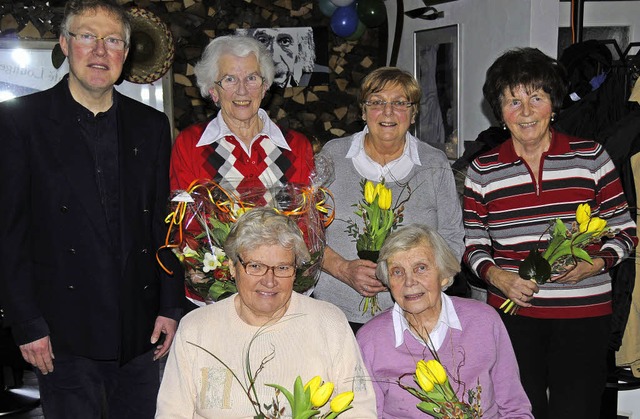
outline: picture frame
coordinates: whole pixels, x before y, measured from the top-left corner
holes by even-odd
[[[0,101],[9,99],[48,89],[58,83],[68,72],[68,59],[64,61],[60,68],[56,69],[52,62],[52,50],[58,42],[57,40],[38,40],[0,39]],[[136,84],[125,81],[115,86],[116,90],[123,94],[148,105],[166,114],[169,119],[172,132],[174,128],[173,113],[172,82],[172,74],[170,69],[162,78],[153,83],[147,84]]]
[[[420,102],[414,128],[414,134],[418,139],[444,151],[448,158],[452,160],[457,159],[460,155],[460,150],[458,138],[459,120],[459,49],[458,45],[459,33],[459,25],[455,24],[436,28],[414,31],[414,74],[422,89],[422,98]]]

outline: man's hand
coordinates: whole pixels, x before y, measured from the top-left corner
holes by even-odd
[[[39,369],[43,375],[47,375],[49,373],[54,371],[53,360],[55,357],[53,353],[49,335],[42,338],[19,346],[22,355],[26,362]]]
[[[158,316],[156,319],[154,329],[151,338],[151,343],[154,344],[160,339],[161,334],[165,335],[164,341],[158,345],[154,351],[154,360],[160,359],[167,354],[171,346],[171,344],[174,338],[177,327],[177,321],[163,316]]]

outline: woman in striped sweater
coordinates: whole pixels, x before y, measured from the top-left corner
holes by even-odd
[[[510,132],[511,138],[496,148],[475,159],[469,169],[465,185],[464,214],[466,251],[463,259],[488,285],[488,303],[498,309],[508,297],[520,307],[515,316],[501,314],[512,341],[519,365],[523,385],[532,403],[535,418],[598,418],[600,400],[606,381],[606,357],[611,315],[611,279],[607,271],[630,254],[637,243],[636,227],[631,219],[616,169],[602,146],[594,142],[566,136],[550,128],[566,92],[563,80],[563,70],[556,61],[533,47],[507,51],[488,70],[483,92],[495,115]],[[568,225],[574,220],[577,206],[588,202],[594,215],[605,219],[616,235],[604,241],[597,251],[591,251],[593,263],[579,262],[542,285],[520,278],[517,269],[530,250],[539,247],[544,250],[550,223],[558,217]]]

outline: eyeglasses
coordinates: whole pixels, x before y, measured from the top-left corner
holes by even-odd
[[[231,90],[237,87],[240,83],[240,79],[233,75],[227,75],[218,81],[214,81],[215,84],[219,85],[222,89],[227,90]],[[261,87],[264,83],[264,79],[261,75],[253,74],[244,78],[244,86],[249,90],[255,90]]]
[[[272,270],[274,276],[281,278],[289,278],[293,276],[296,271],[296,267],[293,265],[285,265],[271,266],[257,262],[244,262],[242,258],[238,257],[239,263],[243,266],[245,271],[248,275],[255,276],[262,276],[266,275],[269,270]]]
[[[365,105],[374,110],[384,110],[389,103],[394,111],[405,111],[413,105],[415,104],[415,102],[403,101],[390,101],[372,100],[363,101]]]
[[[83,46],[90,47],[94,47],[98,40],[103,40],[105,48],[114,51],[122,51],[126,48],[127,44],[124,40],[110,36],[106,37],[99,37],[95,35],[87,33],[79,34],[68,32],[70,36],[74,37],[79,44]]]

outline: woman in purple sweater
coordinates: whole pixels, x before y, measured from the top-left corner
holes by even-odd
[[[402,375],[401,384],[416,387],[412,377],[417,361],[434,359],[424,341],[429,341],[446,370],[454,390],[460,400],[468,401],[467,390],[475,390],[478,383],[481,387],[480,405],[484,418],[533,418],[529,401],[520,383],[518,368],[509,337],[499,317],[493,308],[478,301],[447,296],[443,292],[451,283],[460,266],[457,259],[439,234],[424,225],[412,224],[399,229],[387,238],[380,252],[376,273],[378,277],[390,290],[395,302],[393,307],[372,319],[359,330],[357,337],[375,389],[379,418],[424,418],[425,414],[415,406],[421,401],[399,386],[398,381]]]

